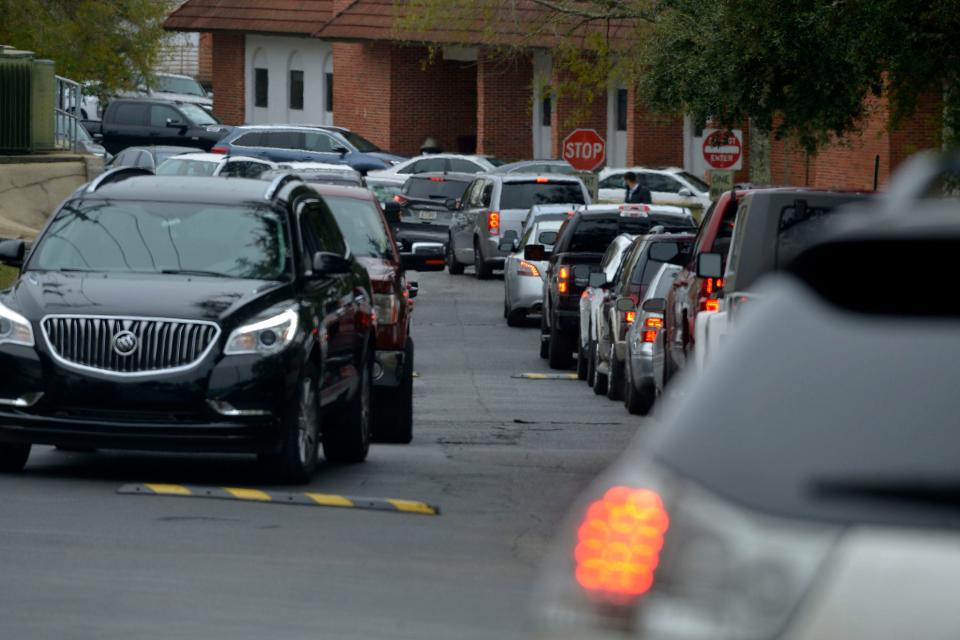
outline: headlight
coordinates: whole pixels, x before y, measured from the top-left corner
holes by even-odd
[[[269,354],[278,352],[287,347],[293,340],[296,334],[298,325],[298,314],[296,310],[291,308],[265,320],[237,328],[230,334],[224,353],[228,355],[249,354]]]
[[[35,342],[33,330],[29,321],[23,316],[0,304],[0,344],[14,344],[31,347],[35,346]]]
[[[394,294],[373,294],[374,304],[376,311],[378,323],[382,325],[391,325],[397,323],[399,314],[399,305],[398,296]]]

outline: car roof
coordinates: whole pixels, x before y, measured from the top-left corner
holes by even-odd
[[[349,129],[325,125],[295,124],[258,124],[256,125],[242,125],[234,127],[234,131],[255,131],[259,130],[268,131],[276,130],[280,131],[284,130],[299,131],[311,131],[322,130],[340,133],[345,132],[349,132]]]
[[[219,163],[228,159],[234,159],[241,156],[227,156],[223,154],[219,154],[206,152],[186,152],[172,157],[169,159],[203,161]]]
[[[374,195],[367,188],[341,185],[335,185],[320,183],[310,183],[308,185],[323,196],[343,197],[376,202]]]
[[[200,203],[232,203],[256,200],[266,202],[264,198],[269,184],[261,180],[241,178],[165,176],[144,175],[128,177],[124,179],[103,184],[92,192],[80,191],[79,196],[85,200],[115,200]]]
[[[186,79],[197,80],[195,78],[189,75],[164,72],[157,72],[152,75],[156,76],[169,77],[182,78]]]
[[[561,183],[571,183],[582,184],[582,181],[576,175],[560,174],[551,174],[547,176],[534,173],[505,173],[503,174],[491,172],[482,175],[504,182],[534,182],[538,180],[548,183],[556,182]]]
[[[278,167],[282,169],[287,168],[292,171],[301,170],[317,170],[346,173],[360,173],[349,165],[343,164],[324,163],[308,161],[282,161],[277,163]]]
[[[144,150],[152,153],[163,152],[188,153],[198,153],[202,152],[202,149],[195,147],[191,147],[167,145],[152,145],[150,146],[143,146],[129,147],[123,151],[133,149]]]
[[[447,179],[470,181],[474,180],[478,174],[459,172],[421,172],[423,173],[411,174],[406,180],[417,179],[427,179],[439,177]]]

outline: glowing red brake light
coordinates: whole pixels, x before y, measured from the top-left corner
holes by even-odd
[[[229,151],[227,147],[219,146],[215,146],[209,151],[212,153],[221,154],[225,154]]]
[[[720,307],[719,300],[713,299],[709,299],[704,302],[704,311],[714,312],[719,311]]]
[[[406,205],[409,201],[407,198],[399,194],[395,195],[394,194],[393,201],[401,205]]]
[[[540,272],[537,266],[534,264],[524,260],[521,260],[519,264],[517,273],[521,276],[525,276],[540,277]]]
[[[642,332],[641,338],[643,343],[651,344],[655,342],[657,337],[658,331],[656,330],[646,330]]]
[[[647,317],[644,322],[644,326],[651,328],[662,328],[663,324],[663,319],[658,317]]]
[[[445,180],[441,177],[431,177],[430,180],[434,182],[442,182]]]
[[[541,184],[545,183],[549,183],[549,179],[545,177],[538,177],[535,179],[537,183],[541,183]]]
[[[499,212],[489,212],[487,216],[487,221],[488,231],[490,235],[498,235],[500,228],[500,216]]]
[[[609,489],[604,496],[590,505],[579,529],[574,553],[575,565],[575,578],[580,586],[591,593],[614,603],[625,603],[647,592],[652,586],[669,519],[660,497],[651,490],[620,486]]]
[[[560,294],[566,294],[569,289],[569,271],[568,267],[561,266],[559,270],[558,279],[558,290]]]
[[[625,311],[624,320],[626,324],[632,324],[636,317],[636,311],[630,311],[626,312]]]

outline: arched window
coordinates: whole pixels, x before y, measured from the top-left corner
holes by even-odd
[[[269,67],[267,53],[261,48],[256,51],[253,58],[253,106],[259,108],[267,108],[269,105]]]
[[[301,55],[297,51],[293,51],[290,55],[288,62],[288,109],[292,111],[304,111],[304,100],[305,84],[304,69]]]
[[[334,106],[334,88],[333,75],[334,71],[333,64],[333,54],[331,53],[326,56],[324,67],[324,103],[325,101],[324,111],[332,117]]]

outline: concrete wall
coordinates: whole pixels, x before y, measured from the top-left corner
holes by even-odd
[[[98,158],[71,155],[46,158],[42,156],[20,157],[0,157],[0,238],[15,238],[32,239],[41,229],[49,215],[77,188],[102,171],[102,163]]]

